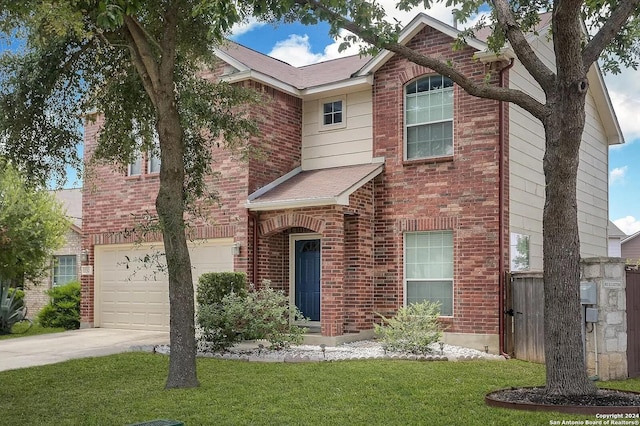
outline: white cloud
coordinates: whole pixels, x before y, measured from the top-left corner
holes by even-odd
[[[639,220],[632,216],[626,216],[626,217],[615,220],[613,222],[618,228],[628,235],[631,235],[635,233],[640,231],[640,220]]]
[[[299,66],[317,62],[321,60],[322,55],[311,52],[311,46],[309,42],[309,38],[306,34],[302,36],[295,34],[290,34],[288,38],[284,40],[278,41],[271,51],[267,54],[270,56],[288,63],[294,66]]]
[[[609,178],[609,185],[613,184],[618,181],[622,182],[623,181],[625,176],[628,169],[628,166],[622,166],[624,167],[615,168],[610,171]]]
[[[341,57],[358,54],[359,50],[359,46],[355,45],[350,47],[343,52],[339,52],[339,46],[342,40],[342,36],[335,42],[326,46],[323,53],[312,53],[311,46],[308,35],[304,35],[290,34],[287,39],[279,41],[268,54],[270,56],[288,63],[294,66],[298,67]],[[346,34],[345,31],[340,34]]]
[[[287,39],[279,41],[268,54],[270,56],[288,63],[297,67],[346,56],[358,54],[360,50],[360,44],[353,45],[341,52],[338,51],[345,35],[350,34],[348,31],[342,30],[339,37],[335,41],[324,48],[323,53],[312,53],[311,46],[308,35],[290,34]],[[391,1],[384,0],[380,2],[387,12],[389,21],[398,20],[403,25],[407,24],[421,11],[417,9],[407,12],[400,11],[395,9],[395,0]],[[437,4],[426,13],[434,18],[451,25],[453,20],[452,15],[452,8],[448,8],[441,4]],[[465,28],[474,24],[480,20],[483,16],[487,16],[487,13],[481,13],[468,22],[459,25],[460,28]]]
[[[232,38],[236,37],[251,31],[267,24],[265,22],[257,21],[255,18],[251,17],[241,22],[233,25],[231,30]]]

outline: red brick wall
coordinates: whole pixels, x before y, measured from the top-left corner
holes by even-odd
[[[301,104],[300,100],[264,86],[253,84],[253,88],[260,91],[264,97],[264,103],[249,107],[249,115],[257,121],[261,133],[250,140],[252,144],[261,148],[263,157],[243,163],[221,148],[215,148],[213,169],[220,172],[220,179],[209,178],[209,184],[218,192],[220,203],[206,209],[210,216],[192,221],[194,238],[209,238],[232,237],[241,244],[240,255],[235,257],[235,270],[249,272],[249,281],[253,280],[249,266],[250,262],[252,233],[248,213],[244,205],[249,194],[259,187],[288,172],[300,164],[301,138]],[[110,165],[96,165],[87,169],[83,192],[83,245],[90,253],[90,262],[93,266],[93,244],[105,244],[134,242],[136,237],[123,235],[122,231],[133,228],[142,216],[149,212],[155,215],[155,199],[159,185],[158,174],[127,177],[124,168]],[[81,307],[83,324],[88,325],[93,324],[94,306],[94,287],[93,276],[87,275],[82,277],[83,295]],[[87,122],[85,128],[85,163],[88,164],[97,142],[97,136],[102,123],[102,116],[94,122]],[[161,240],[160,235],[146,236],[146,241]],[[207,76],[213,78],[221,72],[218,68]]]
[[[346,208],[344,231],[345,248],[344,253],[345,280],[344,303],[344,326],[345,332],[354,332],[371,329],[374,321],[374,280],[373,276],[374,264],[374,182],[370,181],[350,196],[350,206]]]
[[[376,72],[374,84],[374,156],[385,157],[385,171],[376,181],[375,260],[375,310],[384,314],[392,314],[404,302],[403,285],[403,233],[409,231],[452,230],[454,238],[454,317],[448,323],[450,332],[497,334],[498,330],[498,277],[499,147],[498,102],[473,97],[454,86],[454,152],[452,157],[436,160],[403,161],[403,119],[404,85],[416,78],[435,73],[395,56]],[[420,49],[434,56],[453,61],[459,70],[480,82],[485,78],[485,65],[470,60],[473,52],[469,49],[452,53],[451,47],[452,39],[430,28],[426,28],[409,43],[410,47]],[[497,85],[497,78],[489,83]]]

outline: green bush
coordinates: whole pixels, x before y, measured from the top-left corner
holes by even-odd
[[[9,291],[9,296],[14,295],[15,293],[14,300],[22,306],[24,306],[24,300],[25,294],[23,290],[19,288],[10,288]]]
[[[54,287],[46,292],[51,298],[51,302],[42,309],[38,315],[38,321],[41,326],[55,328],[60,327],[69,330],[74,329],[78,329],[80,324],[80,309],[81,289],[79,282],[75,281],[61,286]]]
[[[224,297],[221,304],[201,305],[198,312],[198,323],[202,330],[201,340],[206,346],[216,350],[225,350],[240,340],[261,339],[268,340],[272,349],[278,349],[293,344],[301,343],[305,329],[292,324],[292,320],[299,320],[303,319],[301,312],[296,308],[290,306],[289,300],[282,291],[278,291],[269,287],[269,281],[264,281],[262,289],[255,291],[250,291],[246,295],[231,293]]]
[[[23,301],[24,295],[24,291],[9,287],[9,283],[2,283],[0,286],[0,334],[9,334],[14,324],[23,320],[26,316],[26,308]]]
[[[439,341],[442,336],[442,326],[438,321],[440,310],[440,304],[427,301],[423,301],[399,309],[395,317],[387,318],[382,315],[378,314],[382,319],[382,325],[375,324],[375,334],[386,350],[419,354],[426,354],[432,351],[431,344]]]
[[[233,292],[239,295],[246,295],[247,289],[247,279],[245,273],[231,272],[222,272],[218,273],[205,273],[201,275],[198,282],[197,297],[197,305],[204,305],[220,304],[225,296]]]

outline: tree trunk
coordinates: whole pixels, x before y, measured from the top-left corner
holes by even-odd
[[[165,29],[161,43],[163,50],[157,72],[158,79],[155,92],[155,107],[157,115],[157,130],[159,138],[161,159],[160,172],[160,186],[156,202],[156,206],[163,234],[165,251],[169,280],[170,317],[170,361],[166,388],[184,388],[197,387],[196,358],[194,291],[190,258],[187,242],[184,217],[185,207],[185,193],[184,134],[177,106],[174,77],[175,68],[178,11],[174,4],[165,14]]]
[[[576,189],[580,146],[585,123],[585,101],[588,85],[582,61],[575,58],[581,58],[580,37],[581,31],[578,16],[560,16],[558,12],[554,18],[554,42],[556,47],[557,77],[554,92],[546,99],[551,113],[544,121],[546,146],[543,164],[546,184],[546,199],[543,216],[544,288],[544,316],[546,383],[546,393],[552,395],[584,395],[596,393],[596,386],[587,378],[581,332],[582,320],[580,298],[580,247],[577,214],[577,198]]]
[[[170,360],[166,388],[182,388],[195,387],[199,385],[196,374],[196,358],[194,292],[190,259],[185,231],[184,212],[184,147],[183,136],[178,113],[173,102],[166,103],[159,101],[159,118],[157,127],[161,149],[160,186],[156,202],[156,206],[162,228],[169,280],[170,314]]]

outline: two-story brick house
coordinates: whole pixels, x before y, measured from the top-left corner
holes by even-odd
[[[472,97],[446,78],[385,51],[374,57],[349,57],[297,68],[233,43],[216,50],[221,64],[207,76],[254,87],[271,101],[251,108],[262,134],[250,141],[263,149],[264,157],[241,164],[222,151],[215,153],[217,170],[223,173],[218,185],[222,207],[192,229],[197,241],[191,249],[195,280],[202,271],[229,270],[246,271],[251,282],[269,279],[273,287],[284,290],[328,342],[370,336],[377,313],[390,315],[405,304],[426,299],[439,301],[448,342],[499,351],[505,274],[511,269],[542,270],[542,209],[544,202],[543,127],[519,107]],[[161,329],[168,328],[167,282],[146,280],[125,266],[122,259],[162,248],[158,237],[147,236],[147,244],[140,247],[123,230],[134,226],[133,216],[152,210],[158,186],[157,161],[141,156],[141,161],[125,173],[99,166],[84,195],[84,246],[91,254],[83,278],[83,326]],[[582,150],[578,192],[582,256],[606,256],[608,145],[623,141],[599,71],[593,68],[587,106],[588,122]],[[451,61],[477,81],[483,81],[490,66],[496,71],[489,84],[516,87],[542,98],[543,94],[517,61],[487,53],[482,40],[469,40],[469,47],[455,52],[450,49],[458,30],[421,14],[402,31],[401,42]],[[90,158],[100,126],[100,120],[86,126],[85,153]],[[531,45],[549,59],[549,43],[544,36],[531,36]]]

